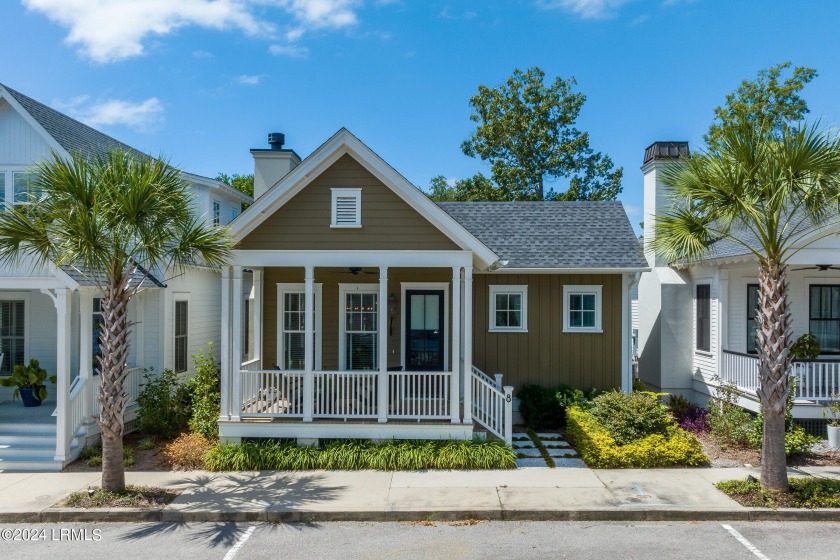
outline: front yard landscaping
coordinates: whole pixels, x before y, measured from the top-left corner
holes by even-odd
[[[791,508],[840,508],[840,480],[807,477],[805,478],[791,478],[789,482],[790,486],[790,493],[775,493],[767,491],[761,489],[759,480],[755,479],[718,482],[715,486],[743,506],[750,507]]]

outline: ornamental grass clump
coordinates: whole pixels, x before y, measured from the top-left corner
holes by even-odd
[[[353,440],[334,440],[328,442],[322,447],[297,445],[296,443],[275,441],[247,442],[240,444],[220,444],[210,449],[204,457],[204,468],[213,471],[264,470],[357,470],[364,469],[387,470],[454,469],[515,469],[515,454],[510,448],[497,441],[406,441],[392,440],[381,442]]]

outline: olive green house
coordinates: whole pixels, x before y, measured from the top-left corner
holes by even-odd
[[[244,437],[318,438],[470,438],[475,426],[509,441],[517,387],[528,384],[629,389],[631,384],[630,291],[647,264],[620,202],[513,202],[435,203],[347,130],[343,128],[305,159],[283,146],[283,134],[269,134],[270,148],[251,150],[255,163],[255,202],[229,225],[237,243],[231,266],[222,273],[222,392],[221,437],[231,442]]]

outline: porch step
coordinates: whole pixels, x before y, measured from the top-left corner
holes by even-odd
[[[0,423],[0,472],[16,472],[20,471],[37,472],[59,472],[63,466],[61,462],[54,460],[56,444],[56,426],[54,422],[48,423],[7,423]]]
[[[16,457],[0,459],[0,472],[60,472],[64,465],[59,461],[54,461],[51,456],[49,459],[32,459],[26,456],[16,456]]]

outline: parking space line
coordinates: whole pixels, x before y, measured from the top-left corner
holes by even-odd
[[[227,553],[222,560],[233,560],[238,552],[245,543],[250,537],[257,527],[251,525]]]
[[[756,547],[748,540],[735,529],[731,526],[727,524],[722,524],[722,527],[727,530],[730,534],[744,546],[749,550],[758,558],[762,560],[771,560],[766,556]]]

